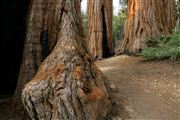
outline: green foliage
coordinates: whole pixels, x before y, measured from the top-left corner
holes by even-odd
[[[84,32],[87,33],[88,27],[88,19],[87,12],[81,11],[82,22],[83,24]]]
[[[180,28],[180,0],[176,0],[176,2],[175,6],[176,4],[175,9],[175,13],[176,21],[176,25],[175,29],[176,29]]]
[[[127,8],[128,0],[119,0],[119,3],[123,11],[127,11]]]
[[[115,46],[119,45],[119,41],[122,37],[124,26],[125,17],[126,17],[125,13],[121,10],[119,14],[120,15],[115,16],[114,14],[113,17],[113,38],[115,42]]]
[[[151,43],[151,47],[149,48],[144,49],[142,53],[142,56],[147,60],[154,60],[167,59],[176,60],[180,58],[180,30],[176,32],[175,32],[172,34],[168,36],[162,36],[158,38],[153,39],[152,37],[152,39],[148,41],[149,43],[147,44]]]
[[[176,1],[175,7],[176,19],[180,18],[180,1]]]

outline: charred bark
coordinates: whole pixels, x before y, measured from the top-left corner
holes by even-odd
[[[45,30],[41,32],[40,38],[41,52],[41,61],[43,61],[50,53],[50,51],[48,39],[48,32],[49,31]]]
[[[29,115],[32,120],[40,119],[49,120],[100,120],[105,118],[109,110],[110,104],[108,97],[108,93],[107,89],[105,85],[106,79],[99,70],[93,62],[86,49],[83,38],[83,31],[79,31],[82,29],[82,25],[80,17],[80,0],[59,0],[58,4],[60,13],[59,20],[60,25],[57,34],[57,43],[55,47],[48,57],[46,58],[40,66],[35,76],[25,87],[22,94],[22,98],[23,104]]]
[[[114,50],[112,38],[112,0],[88,0],[88,34],[87,41],[89,50],[94,59],[100,59],[103,57],[108,57],[114,53]]]
[[[17,109],[22,109],[23,106],[21,100],[21,94],[25,84],[31,80],[34,76],[38,68],[42,62],[53,49],[55,44],[56,44],[57,38],[57,32],[59,29],[60,25],[59,20],[60,22],[60,12],[59,8],[61,7],[59,3],[59,0],[32,0],[30,3],[29,9],[29,13],[27,23],[26,38],[24,46],[24,50],[23,55],[21,67],[20,69],[18,81],[15,93],[14,92],[13,103],[13,107],[17,107]]]
[[[128,0],[128,12],[126,21],[125,25],[123,38],[120,44],[119,50],[119,54],[124,53],[137,54],[135,53],[141,52],[141,50],[147,47],[147,39],[151,37],[156,37],[162,35],[170,34],[172,30],[175,26],[174,6],[174,0]]]

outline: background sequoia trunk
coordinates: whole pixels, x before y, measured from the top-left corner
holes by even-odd
[[[128,0],[128,12],[126,22],[125,24],[124,35],[119,48],[119,53],[136,53],[141,52],[141,50],[147,47],[146,40],[150,37],[156,37],[164,34],[168,34],[172,32],[171,31],[175,26],[174,7],[174,0]]]
[[[112,53],[113,55],[114,51],[112,39],[112,0],[88,0],[88,37],[87,42],[89,50],[94,59],[100,59],[103,57],[109,57]]]
[[[83,41],[83,31],[79,31],[82,29],[82,25],[80,17],[80,0],[58,0],[59,12],[60,16],[59,23],[60,24],[57,38],[57,43],[54,49],[50,55],[46,58],[40,66],[35,76],[25,87],[22,94],[22,98],[23,104],[32,120],[37,120],[35,119],[43,120],[41,119],[48,120],[100,120],[105,118],[109,110],[110,102],[108,98],[108,92],[105,85],[106,78],[102,74],[93,62],[91,58],[88,54]]]
[[[33,78],[38,68],[46,56],[49,55],[50,51],[52,51],[53,48],[56,43],[57,39],[57,32],[60,26],[59,22],[60,18],[60,12],[59,8],[60,8],[59,0],[32,0],[30,4],[29,11],[29,13],[27,23],[26,37],[22,62],[19,74],[18,82],[15,93],[13,99],[13,106],[17,107],[17,109],[22,108],[23,106],[21,102],[21,96],[22,90],[25,84]]]

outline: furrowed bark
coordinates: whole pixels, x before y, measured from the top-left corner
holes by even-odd
[[[112,38],[112,0],[88,0],[88,34],[87,41],[89,50],[94,59],[100,59],[104,57],[108,57],[114,53],[114,50]]]
[[[99,70],[93,62],[86,49],[83,38],[83,31],[79,31],[82,29],[82,25],[80,17],[80,0],[59,0],[60,12],[60,27],[57,35],[57,43],[54,49],[50,54],[43,62],[40,66],[35,76],[25,87],[22,94],[22,98],[23,104],[29,115],[32,120],[40,119],[49,120],[98,120],[105,119],[109,111],[110,106],[110,102],[108,96],[108,90],[105,85],[106,79]]]
[[[31,80],[34,76],[38,68],[42,62],[46,57],[53,49],[56,43],[57,39],[57,30],[58,32],[60,26],[59,22],[60,18],[60,10],[61,6],[59,2],[61,1],[57,0],[31,0],[29,8],[29,12],[27,22],[26,39],[25,41],[24,50],[21,67],[20,69],[18,81],[17,85],[16,90],[13,97],[13,106],[17,109],[22,109],[23,106],[21,100],[21,94],[25,84]]]
[[[128,12],[124,30],[124,35],[122,40],[120,43],[119,51],[118,54],[126,53],[135,54],[142,51],[142,49],[147,48],[147,39],[151,37],[157,37],[161,35],[166,35],[171,33],[173,28],[175,27],[174,7],[174,0],[128,0]]]

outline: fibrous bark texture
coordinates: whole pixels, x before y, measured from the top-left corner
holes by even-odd
[[[89,55],[85,47],[83,40],[83,31],[79,31],[82,29],[82,25],[80,17],[80,0],[59,0],[55,3],[59,6],[58,8],[60,15],[59,23],[60,23],[57,39],[57,43],[54,48],[54,49],[50,54],[43,62],[40,66],[35,76],[25,87],[22,94],[22,98],[23,104],[28,113],[32,120],[90,120],[100,120],[105,118],[109,110],[110,102],[108,96],[108,92],[105,83],[106,79],[98,69]]]
[[[112,0],[88,0],[88,33],[87,42],[89,50],[94,59],[100,59],[103,57],[107,57],[114,53],[114,50],[112,38]]]
[[[57,40],[57,31],[59,30],[60,24],[59,22],[60,18],[60,12],[59,7],[60,9],[60,4],[56,4],[60,1],[58,0],[31,0],[30,6],[29,9],[29,13],[27,23],[26,37],[22,62],[19,74],[18,82],[14,96],[13,101],[14,104],[15,102],[15,106],[18,107],[22,106],[21,100],[21,96],[22,90],[25,84],[33,78],[38,68],[47,55],[52,51]]]
[[[141,50],[147,47],[148,47],[146,42],[149,37],[157,37],[157,36],[169,34],[175,26],[174,7],[174,0],[128,0],[128,12],[124,30],[124,35],[119,48],[119,53],[136,53],[141,52]]]

